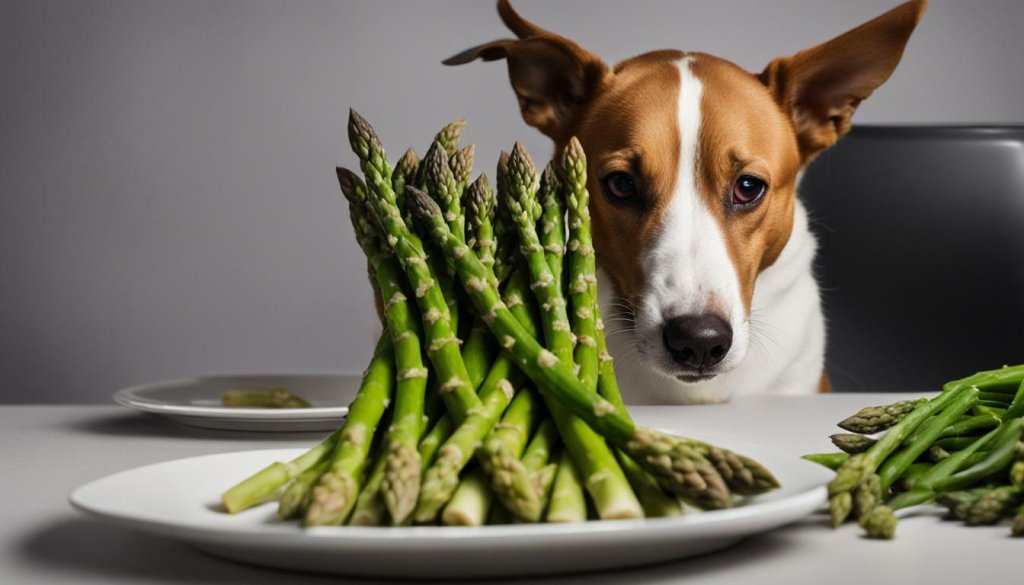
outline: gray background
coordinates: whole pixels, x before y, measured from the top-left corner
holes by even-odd
[[[439,60],[474,44],[506,35],[490,1],[206,2],[66,1],[0,2],[0,402],[95,402],[124,385],[207,372],[360,371],[373,344],[375,321],[363,267],[331,169],[339,161],[352,164],[343,128],[348,106],[356,107],[373,122],[394,150],[413,144],[422,152],[437,127],[463,115],[471,122],[465,137],[478,145],[478,158],[489,171],[499,149],[520,138],[541,159],[551,147],[521,121],[501,64],[443,68]],[[788,54],[830,38],[896,4],[885,0],[851,2],[811,0],[559,1],[520,0],[516,4],[528,18],[576,40],[611,62],[654,48],[705,50],[757,71],[774,55]],[[1024,43],[1020,39],[1024,2],[934,0],[897,73],[860,111],[854,121],[877,123],[1024,123]]]

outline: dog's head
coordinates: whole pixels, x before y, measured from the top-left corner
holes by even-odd
[[[927,3],[923,0],[910,1],[822,45],[771,62],[761,74],[750,73],[729,62],[703,53],[660,51],[640,55],[610,67],[572,41],[526,22],[505,0],[498,1],[498,12],[518,39],[499,40],[475,47],[444,61],[449,64],[505,59],[524,120],[554,140],[559,150],[574,135],[580,139],[588,155],[594,238],[598,260],[635,321],[634,333],[641,356],[658,371],[685,381],[697,381],[732,369],[744,359],[750,339],[749,314],[756,276],[778,259],[789,238],[794,220],[795,193],[800,169],[849,130],[853,111],[892,73]]]

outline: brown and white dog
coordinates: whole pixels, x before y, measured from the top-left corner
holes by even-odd
[[[822,45],[774,61],[756,75],[706,53],[665,50],[643,54],[610,67],[572,41],[527,22],[504,0],[498,1],[498,12],[517,39],[499,40],[474,47],[445,61],[449,65],[505,59],[524,120],[552,139],[559,153],[571,136],[578,136],[588,155],[594,240],[601,273],[602,304],[618,375],[630,403],[718,403],[740,393],[806,394],[830,389],[824,370],[825,325],[812,266],[816,246],[804,207],[795,194],[803,168],[850,129],[851,117],[858,105],[890,76],[927,4],[925,0],[906,3]]]

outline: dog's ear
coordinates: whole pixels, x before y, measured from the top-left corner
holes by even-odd
[[[850,129],[850,120],[858,105],[890,76],[900,60],[910,36],[927,7],[927,0],[915,0],[901,5],[878,17],[828,42],[788,57],[776,59],[760,74],[760,78],[769,88],[775,99],[791,117],[797,130],[802,161],[804,165],[822,150],[832,145]]]
[[[443,61],[447,65],[460,65],[479,59],[486,61],[507,59],[511,85],[517,97],[524,120],[557,142],[564,142],[574,133],[577,115],[594,96],[611,72],[601,60],[572,41],[543,29],[527,21],[515,12],[507,0],[498,0],[498,12],[506,25],[519,38],[498,40],[471,48]]]

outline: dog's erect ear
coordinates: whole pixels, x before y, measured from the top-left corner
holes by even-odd
[[[518,99],[524,120],[557,142],[564,142],[574,133],[576,120],[582,106],[587,104],[611,72],[601,60],[572,41],[543,29],[527,21],[515,12],[507,0],[498,0],[498,11],[505,24],[517,35],[518,39],[502,39],[474,47],[443,61],[447,65],[460,65],[479,59],[486,61],[507,59],[511,85]]]
[[[806,164],[819,152],[833,144],[850,129],[850,119],[861,101],[865,99],[891,75],[901,58],[908,39],[927,7],[927,0],[915,0],[901,5],[878,17],[826,43],[790,56],[773,60],[760,75],[760,79],[768,86],[776,100],[791,116],[797,130],[802,161]]]

